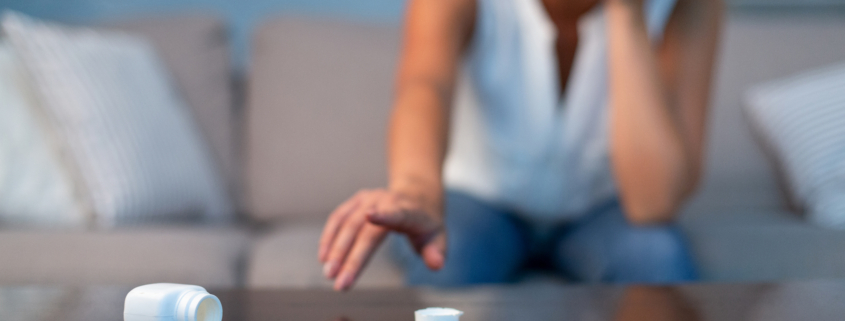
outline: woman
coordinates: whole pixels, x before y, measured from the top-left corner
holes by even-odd
[[[404,255],[409,284],[448,285],[512,281],[527,264],[539,262],[578,282],[675,282],[695,279],[695,271],[682,236],[671,223],[677,210],[696,185],[700,171],[711,74],[723,5],[714,0],[410,0],[389,139],[389,186],[385,189],[361,191],[339,206],[328,218],[320,243],[319,258],[338,291],[350,288],[370,257],[391,230],[405,235],[418,256]]]

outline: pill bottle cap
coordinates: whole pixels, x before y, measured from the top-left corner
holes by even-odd
[[[458,321],[463,312],[455,309],[449,308],[444,308],[435,307],[431,308],[428,308],[415,311],[415,321]]]

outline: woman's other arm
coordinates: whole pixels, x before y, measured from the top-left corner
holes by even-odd
[[[611,157],[623,204],[630,221],[641,224],[666,222],[672,219],[679,207],[696,186],[701,172],[706,121],[712,71],[720,30],[723,6],[720,0],[678,0],[666,27],[662,43],[656,49],[648,39],[642,7],[644,0],[608,0],[611,127]]]
[[[324,267],[324,274],[335,281],[335,290],[345,290],[350,288],[376,249],[391,230],[406,234],[429,268],[438,269],[444,264],[446,249],[445,231],[443,225],[443,192],[441,173],[447,144],[450,107],[457,69],[461,54],[470,36],[475,14],[475,0],[410,0],[408,6],[403,45],[396,85],[396,95],[389,128],[388,154],[389,170],[389,185],[387,189],[361,191],[338,207],[329,217],[322,234],[318,256]]]

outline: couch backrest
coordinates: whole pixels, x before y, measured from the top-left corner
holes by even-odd
[[[691,201],[687,211],[690,215],[703,214],[733,209],[752,208],[782,209],[785,205],[783,194],[777,179],[776,171],[766,157],[745,118],[743,99],[744,92],[751,86],[758,83],[787,76],[804,70],[822,67],[837,62],[845,61],[845,10],[826,7],[785,10],[744,8],[731,10],[727,16],[715,78],[710,112],[706,168],[701,187],[697,196]]]
[[[391,100],[399,37],[397,26],[383,26],[349,22],[284,18],[267,22],[258,30],[254,40],[247,93],[246,126],[246,204],[250,215],[260,220],[291,216],[325,217],[333,208],[359,188],[384,186],[385,182],[385,133]]]
[[[385,182],[385,131],[399,38],[396,26],[368,26],[352,23],[286,19],[279,19],[264,25],[256,35],[248,94],[247,129],[247,203],[253,215],[261,219],[290,215],[319,215],[322,219],[335,206],[358,188],[380,186]],[[739,208],[783,208],[783,202],[774,171],[753,137],[742,112],[742,96],[745,89],[754,84],[845,59],[845,13],[823,9],[804,9],[797,11],[743,8],[729,10],[716,69],[708,128],[707,159],[701,188],[688,207],[688,212],[700,213]]]
[[[226,34],[226,25],[219,19],[212,16],[181,16],[161,17],[116,21],[105,25],[144,36],[151,41],[171,72],[177,86],[189,104],[201,130],[209,143],[211,151],[222,174],[226,179],[232,192],[238,192],[239,165],[237,161],[239,153],[236,143],[236,126],[232,87],[232,72],[229,55],[229,44]]]

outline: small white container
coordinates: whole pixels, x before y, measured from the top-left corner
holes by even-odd
[[[415,321],[458,321],[463,312],[455,309],[449,308],[432,307],[415,311]]]
[[[124,321],[222,321],[222,306],[218,298],[199,286],[167,283],[159,283],[136,287],[127,294],[124,307]]]

